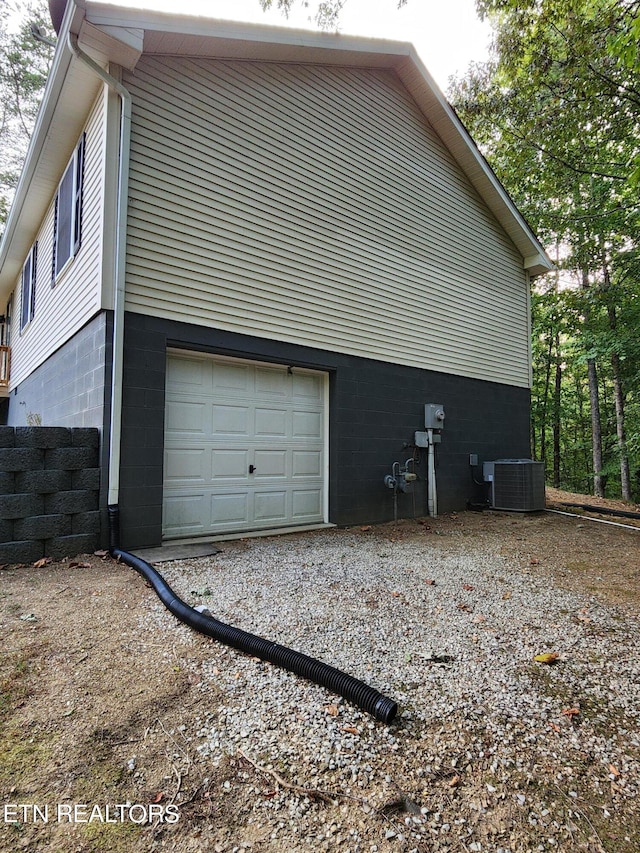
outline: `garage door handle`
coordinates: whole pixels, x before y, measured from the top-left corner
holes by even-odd
[[[256,468],[253,464],[249,465],[249,473],[251,474],[255,472]]]

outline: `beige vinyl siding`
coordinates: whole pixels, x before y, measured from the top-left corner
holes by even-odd
[[[451,157],[393,71],[159,57],[144,57],[125,82],[134,99],[127,267],[127,309],[319,348],[522,386],[529,385],[527,285],[522,258]]]
[[[15,313],[12,341],[11,386],[15,387],[88,322],[100,307],[104,166],[105,161],[104,142],[105,99],[101,93],[96,100],[86,125],[81,244],[79,252],[52,286],[52,265],[55,193],[38,234],[37,271],[34,318],[20,334],[19,329],[19,315]],[[20,306],[21,288],[18,280],[16,307]],[[74,144],[75,149],[80,138]]]

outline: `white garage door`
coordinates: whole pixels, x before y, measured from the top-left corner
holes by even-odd
[[[327,375],[320,372],[186,353],[170,352],[167,364],[164,472],[163,537],[180,538],[326,522],[326,415]]]

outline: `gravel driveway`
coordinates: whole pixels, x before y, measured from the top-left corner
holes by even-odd
[[[217,618],[324,660],[397,700],[399,712],[394,724],[384,725],[322,688],[214,643],[199,671],[202,709],[183,734],[189,750],[210,768],[211,785],[217,778],[228,817],[216,824],[213,845],[185,841],[179,850],[251,851],[495,851],[636,851],[640,849],[638,796],[640,763],[638,624],[632,608],[621,609],[586,591],[560,590],[547,561],[526,549],[506,548],[497,528],[486,533],[454,521],[447,525],[405,524],[230,542],[216,556],[162,564],[160,570],[179,595],[192,604],[205,604]],[[152,619],[161,635],[181,634],[181,641],[200,643],[157,602],[152,604]],[[545,518],[502,522],[503,534],[526,540],[529,524],[543,543]],[[576,535],[575,520],[558,520],[549,535]],[[584,531],[585,549],[597,547],[599,532]],[[554,663],[536,662],[540,654],[557,655]],[[562,576],[562,556],[554,567]]]

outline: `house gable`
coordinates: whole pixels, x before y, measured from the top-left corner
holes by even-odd
[[[146,56],[124,80],[133,97],[128,256],[127,309],[355,355],[528,386],[527,283],[520,255],[392,70]]]

